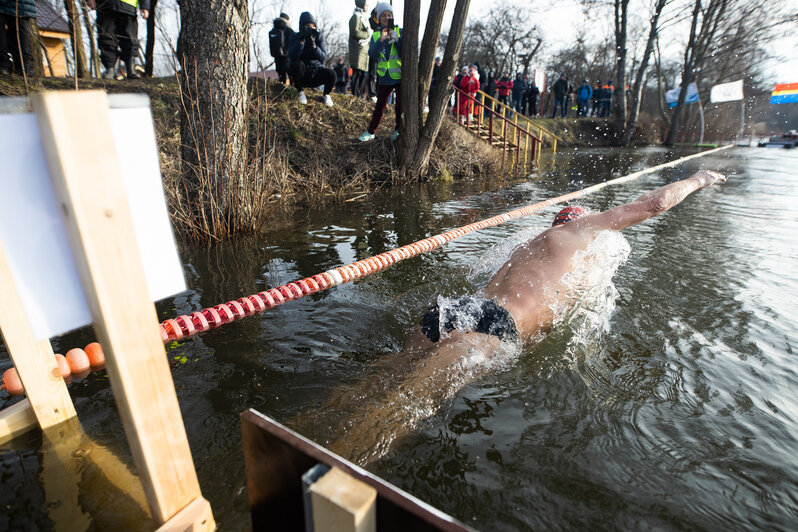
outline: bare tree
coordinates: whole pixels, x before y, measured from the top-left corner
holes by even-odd
[[[644,79],[648,66],[660,28],[660,22],[662,13],[665,7],[671,0],[655,0],[649,22],[649,32],[644,51],[637,67],[634,82],[630,96],[631,98],[630,105],[631,111],[624,129],[622,144],[629,147],[634,132],[636,128],[640,110]]]
[[[76,74],[78,78],[85,78],[89,76],[81,28],[80,17],[75,0],[64,0],[64,5],[66,10],[70,33],[73,55],[74,53],[76,68]]]
[[[247,0],[182,0],[180,5],[181,27],[178,43],[178,56],[182,67],[180,77],[183,112],[181,117],[182,169],[186,184],[185,198],[196,218],[196,223],[207,234],[223,237],[249,227],[248,213],[238,202],[244,199],[247,153],[247,101],[248,9]]]
[[[152,77],[154,68],[154,52],[156,33],[156,12],[158,0],[150,0],[150,4],[149,15],[147,19],[147,34],[145,50],[145,75],[148,77]]]
[[[462,55],[468,62],[478,61],[484,66],[490,67],[501,73],[514,73],[522,70],[526,75],[543,42],[539,29],[529,21],[536,19],[534,8],[530,2],[520,5],[502,2],[491,8],[483,18],[468,25],[463,38]]]
[[[470,0],[457,0],[443,59],[434,87],[430,90],[435,54],[439,40],[446,0],[431,3],[419,55],[415,54],[419,48],[420,0],[406,0],[404,10],[402,79],[401,92],[403,117],[401,121],[398,145],[398,159],[400,170],[405,180],[420,178],[427,172],[431,152],[442,123],[453,75],[460,56],[460,52]],[[423,107],[429,92],[429,111],[425,121],[423,117]]]
[[[695,0],[691,18],[691,26],[688,41],[685,48],[681,80],[681,88],[677,104],[673,109],[670,129],[664,144],[672,147],[675,143],[680,124],[680,119],[686,98],[688,87],[693,81],[696,67],[702,64],[715,44],[715,38],[733,0],[706,0],[706,4],[702,6],[702,0]]]

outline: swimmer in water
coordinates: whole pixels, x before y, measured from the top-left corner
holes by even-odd
[[[516,249],[508,260],[478,294],[459,298],[446,308],[432,307],[412,333],[406,351],[387,357],[374,365],[371,379],[364,379],[365,386],[344,390],[331,398],[327,408],[349,410],[346,422],[335,429],[338,433],[328,445],[331,450],[356,462],[365,463],[382,456],[396,438],[413,430],[420,420],[430,416],[440,402],[452,396],[468,381],[470,377],[458,378],[468,360],[487,360],[502,351],[504,342],[517,344],[547,333],[554,323],[553,309],[569,293],[562,279],[574,271],[576,253],[586,250],[599,232],[607,230],[618,231],[664,213],[694,192],[726,179],[722,174],[709,171],[700,171],[689,178],[660,187],[641,196],[634,201],[605,211],[589,214],[580,207],[566,207],[557,214],[551,227]],[[380,371],[391,369],[392,383],[380,381]],[[397,368],[409,368],[397,377]]]

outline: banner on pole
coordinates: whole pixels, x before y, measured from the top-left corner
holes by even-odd
[[[737,81],[716,85],[712,87],[710,95],[710,103],[718,103],[741,100],[744,98],[743,91],[743,79]]]
[[[770,104],[798,103],[798,83],[787,83],[785,84],[776,84],[771,96]]]
[[[677,87],[670,90],[665,93],[665,100],[669,107],[674,107],[677,105],[681,87]],[[697,84],[694,82],[688,85],[685,104],[695,103],[699,102]]]

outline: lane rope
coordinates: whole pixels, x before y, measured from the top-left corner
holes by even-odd
[[[732,147],[728,145],[688,156],[601,183],[573,192],[527,206],[455,229],[367,258],[296,281],[198,311],[166,320],[159,325],[164,343],[187,338],[223,325],[332,287],[357,280],[385,269],[394,264],[432,250],[467,234],[535,213],[547,207],[584,197],[608,186],[626,183],[647,174]]]

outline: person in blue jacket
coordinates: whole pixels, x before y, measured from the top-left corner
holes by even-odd
[[[589,108],[591,99],[593,95],[593,90],[586,78],[577,91],[577,104],[578,108],[577,113],[577,117],[587,117],[589,114]]]
[[[291,80],[299,91],[298,100],[301,105],[307,104],[307,98],[303,88],[324,85],[323,96],[324,104],[330,107],[334,105],[330,95],[334,88],[337,78],[333,69],[324,67],[324,63],[327,59],[326,42],[323,34],[318,31],[316,20],[310,12],[304,12],[300,14],[299,25],[299,31],[292,36],[289,49],[290,65],[290,76]]]

